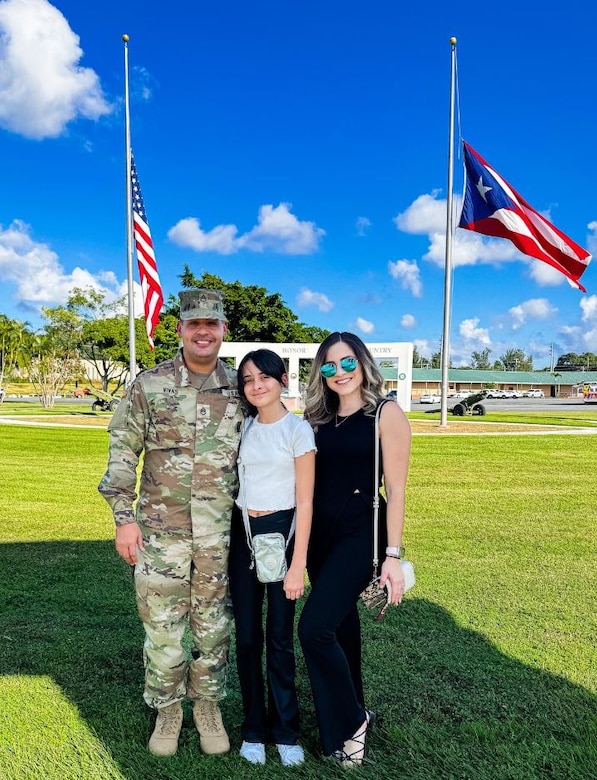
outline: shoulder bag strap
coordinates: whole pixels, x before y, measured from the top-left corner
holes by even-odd
[[[374,436],[374,481],[373,504],[373,576],[377,578],[377,574],[379,563],[378,553],[379,539],[379,514],[380,496],[379,492],[380,474],[380,450],[381,446],[379,429],[381,410],[387,400],[383,400],[378,406],[375,413]]]
[[[251,553],[251,563],[250,568],[254,568],[254,551],[246,500],[246,487],[245,468],[241,457],[239,464],[239,475],[242,486],[242,497],[241,508],[247,543],[249,549]],[[253,417],[248,417],[245,421],[242,429],[240,445],[242,444],[244,438],[254,419]]]
[[[242,502],[241,506],[243,521],[248,547],[251,553],[252,560],[250,568],[254,568],[254,549],[252,541],[252,536],[246,501],[246,487],[245,468],[241,457],[240,463],[239,476],[243,486],[242,495]],[[296,508],[295,510],[288,536],[286,540],[286,548],[287,548],[294,533],[296,528]],[[245,422],[241,436],[241,444],[244,437],[247,433],[254,419],[253,417],[249,417]]]

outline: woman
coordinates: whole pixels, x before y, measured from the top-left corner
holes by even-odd
[[[379,486],[374,486],[374,433],[375,411],[382,399],[383,378],[373,358],[361,340],[355,334],[335,332],[322,342],[315,358],[307,391],[305,416],[314,428],[317,451],[313,518],[307,564],[311,590],[300,619],[298,632],[310,678],[324,755],[333,756],[346,767],[362,764],[367,730],[372,714],[365,708],[362,682],[360,626],[357,605],[359,595],[371,578],[373,553],[372,503]],[[381,410],[380,419],[381,454],[387,505],[382,501],[380,516],[381,585],[391,582],[392,603],[399,604],[405,587],[400,561],[405,508],[405,492],[410,450],[410,425],[396,402],[386,402]]]
[[[229,572],[230,589],[236,628],[236,656],[244,713],[240,755],[252,764],[266,763],[265,745],[270,739],[276,743],[282,764],[288,766],[301,764],[304,759],[303,748],[298,744],[299,715],[295,683],[295,666],[293,632],[296,599],[304,594],[304,576],[311,521],[315,463],[315,446],[313,432],[308,423],[287,411],[281,401],[281,394],[288,381],[283,360],[275,353],[265,348],[247,353],[238,369],[239,393],[249,415],[245,423],[239,454],[240,490],[232,520]],[[257,578],[241,512],[244,503],[252,536],[279,531],[288,540],[296,513],[295,530],[287,546],[287,572],[283,581],[262,584]],[[263,599],[266,592],[268,603],[266,625],[266,659],[268,700],[266,708],[262,667],[264,639],[262,620]]]

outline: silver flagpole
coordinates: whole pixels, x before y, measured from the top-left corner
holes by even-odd
[[[131,152],[130,129],[128,48],[129,36],[124,34],[122,38],[124,46],[125,92],[125,147],[126,169],[126,227],[127,249],[127,280],[128,302],[129,348],[129,383],[136,378],[136,353],[135,330],[134,299],[133,268],[133,228],[132,205],[131,176]]]
[[[452,260],[451,256],[452,244],[453,172],[454,124],[455,89],[455,63],[457,38],[450,38],[451,52],[450,108],[449,129],[448,164],[447,197],[445,263],[443,332],[441,348],[441,404],[440,427],[447,427],[448,372],[450,360],[451,295],[452,277]]]

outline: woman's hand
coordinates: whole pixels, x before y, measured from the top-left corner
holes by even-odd
[[[304,594],[305,585],[304,582],[304,567],[291,565],[284,579],[283,587],[286,597],[291,600],[296,600]]]
[[[393,557],[387,557],[384,561],[381,568],[380,586],[384,588],[388,580],[391,586],[391,596],[390,603],[396,605],[401,603],[404,594],[405,582],[404,574],[402,570],[400,559]]]

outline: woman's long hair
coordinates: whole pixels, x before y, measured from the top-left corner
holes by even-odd
[[[243,408],[246,414],[252,416],[257,416],[258,412],[257,408],[248,401],[245,394],[244,367],[248,361],[252,361],[259,371],[275,379],[280,383],[282,387],[286,387],[286,380],[285,376],[287,372],[284,362],[281,357],[271,350],[267,349],[260,349],[251,351],[244,356],[238,368],[237,375],[238,388]]]
[[[326,381],[320,372],[320,368],[326,361],[327,352],[332,345],[343,341],[351,348],[358,360],[362,371],[363,379],[361,387],[361,391],[365,412],[370,414],[374,412],[383,394],[382,390],[384,383],[383,377],[371,354],[361,339],[355,334],[348,332],[333,332],[321,344],[314,359],[306,392],[304,416],[312,426],[323,424],[331,420],[337,412],[339,405],[339,396],[329,388]]]

